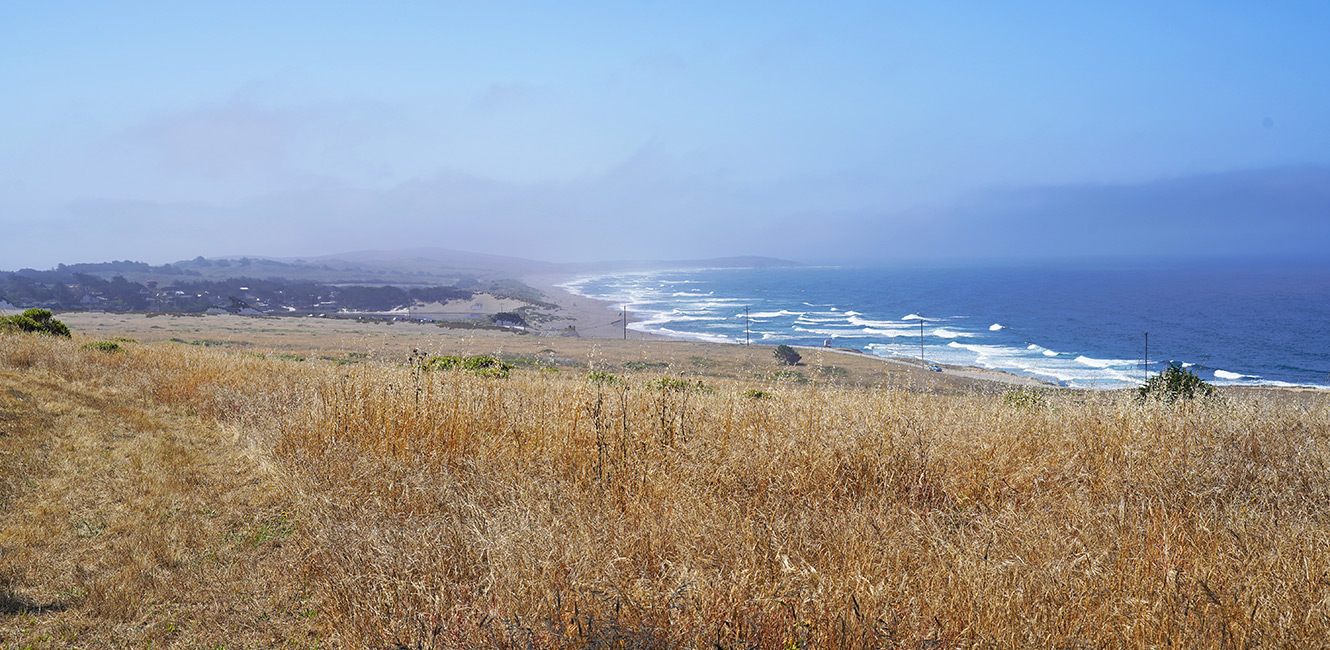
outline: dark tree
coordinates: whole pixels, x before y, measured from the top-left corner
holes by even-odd
[[[789,346],[783,344],[777,346],[773,352],[778,361],[784,365],[797,365],[801,359],[801,355],[795,350]]]

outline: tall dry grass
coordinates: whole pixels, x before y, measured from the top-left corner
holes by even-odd
[[[1325,399],[1286,404],[1277,394],[1210,405],[1140,405],[1119,394],[1062,392],[1020,407],[993,396],[936,396],[905,391],[764,385],[770,399],[749,399],[743,382],[717,380],[713,391],[651,389],[645,378],[596,385],[570,373],[517,372],[505,380],[387,365],[344,367],[271,361],[213,351],[140,346],[122,355],[91,357],[77,372],[160,403],[240,425],[263,441],[266,457],[282,467],[311,548],[303,570],[323,632],[346,646],[461,647],[1231,647],[1323,645],[1330,631],[1330,483],[1330,410]],[[0,362],[21,366],[29,344],[0,340]],[[42,372],[65,373],[37,357],[27,363]]]

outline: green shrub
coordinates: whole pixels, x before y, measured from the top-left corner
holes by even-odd
[[[691,384],[687,381],[680,379],[669,377],[661,377],[648,382],[647,388],[653,390],[658,390],[670,392],[682,392],[690,390],[705,393],[713,393],[714,389],[700,380]]]
[[[1026,389],[1018,389],[1003,394],[1003,404],[1016,408],[1039,409],[1045,407],[1047,403],[1044,395],[1037,391]]]
[[[622,381],[619,377],[610,373],[601,371],[591,371],[586,374],[588,381],[597,384],[612,384],[621,383]]]
[[[1138,388],[1138,400],[1142,402],[1151,399],[1172,403],[1180,399],[1192,400],[1198,397],[1203,398],[1211,397],[1216,393],[1215,388],[1190,371],[1175,362],[1170,362],[1169,368],[1151,378]]]
[[[509,371],[515,367],[491,355],[471,356],[473,357],[445,356],[431,357],[420,364],[421,370],[434,371],[465,370],[478,376],[495,377],[503,378],[509,376]]]
[[[464,362],[463,357],[447,355],[449,356],[438,356],[429,358],[422,362],[420,366],[422,370],[431,371],[440,371],[455,370],[461,368]]]
[[[502,371],[506,377],[507,372],[515,367],[506,363],[494,356],[490,355],[482,355],[478,356],[467,357],[462,363],[462,368],[466,370],[475,371],[488,371],[495,370]]]
[[[99,341],[95,342],[91,342],[83,345],[81,349],[88,350],[92,350],[110,353],[118,352],[122,350],[122,348],[117,342],[111,341]]]
[[[808,378],[799,371],[791,370],[778,370],[770,374],[771,378],[778,381],[790,381],[799,384],[805,384],[809,382]]]
[[[689,384],[685,381],[669,377],[661,377],[647,382],[647,389],[679,392],[689,389]]]
[[[27,310],[21,314],[0,319],[0,330],[4,330],[47,334],[69,338],[71,336],[69,328],[61,322],[53,318],[49,310],[32,308]]]
[[[797,365],[801,359],[801,355],[795,350],[789,346],[783,344],[777,346],[772,353],[781,364],[790,366]]]
[[[743,397],[756,400],[767,399],[771,397],[771,393],[756,389],[749,389],[743,393]]]

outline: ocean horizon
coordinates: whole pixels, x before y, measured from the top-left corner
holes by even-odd
[[[1261,385],[1330,388],[1330,269],[1316,266],[1177,263],[1115,268],[1057,266],[990,268],[886,268],[830,266],[751,269],[694,269],[585,275],[559,285],[572,293],[610,302],[633,315],[629,329],[673,337],[727,343],[844,347],[884,357],[919,358],[931,363],[989,368],[1072,387],[1114,389],[1136,385],[1175,362],[1216,385]],[[617,317],[607,310],[607,322]]]

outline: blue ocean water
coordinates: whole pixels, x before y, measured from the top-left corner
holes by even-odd
[[[921,337],[928,362],[992,368],[1075,387],[1114,388],[1139,384],[1147,369],[1142,366],[1148,332],[1149,372],[1157,372],[1176,360],[1213,383],[1330,386],[1330,268],[1250,265],[1192,265],[1103,268],[1046,267],[1036,268],[899,269],[816,267],[653,271],[582,277],[562,285],[572,292],[625,305],[633,317],[632,329],[701,340],[741,343],[745,340],[745,306],[753,343],[850,347],[881,356],[919,358]]]

